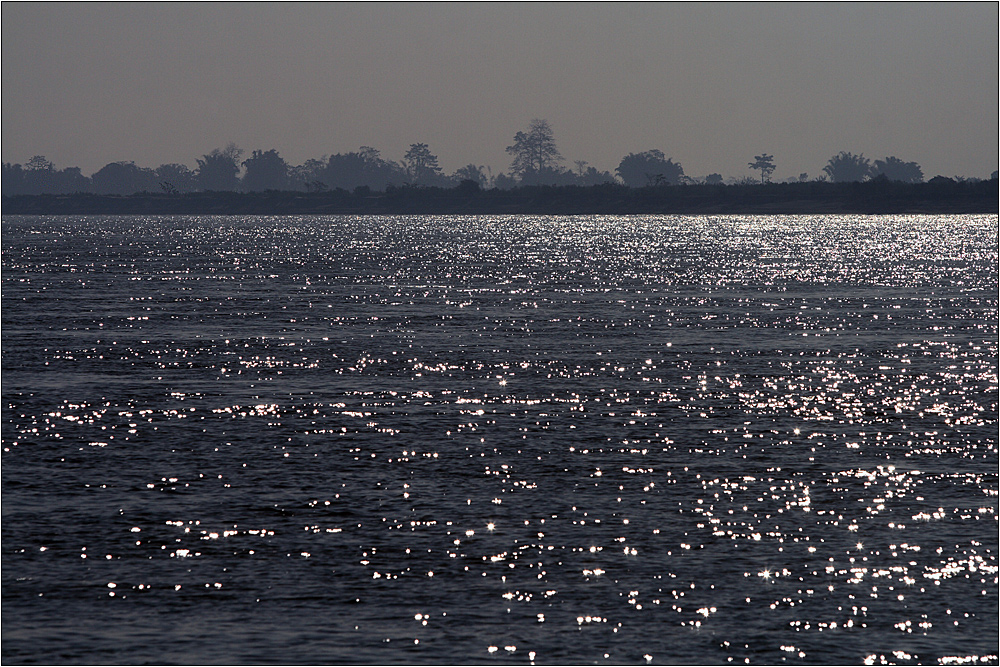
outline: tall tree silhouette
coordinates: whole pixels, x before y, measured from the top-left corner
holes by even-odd
[[[422,185],[434,185],[440,178],[442,170],[438,163],[438,157],[430,152],[428,144],[423,143],[415,143],[410,145],[409,149],[404,156],[404,167],[411,183]]]
[[[562,159],[561,155],[554,140],[554,133],[548,122],[542,119],[532,119],[527,132],[520,131],[515,134],[514,143],[506,148],[506,152],[512,155],[511,173],[523,180],[531,175],[554,169]]]
[[[765,153],[754,157],[754,162],[748,163],[748,166],[752,169],[761,171],[761,184],[770,181],[771,174],[775,171],[775,166],[773,162],[773,155],[769,155]]]
[[[871,175],[871,167],[868,159],[864,158],[863,154],[856,155],[843,151],[837,155],[830,158],[823,170],[830,177],[833,182],[842,182],[863,181]]]
[[[231,141],[224,149],[215,149],[197,160],[198,165],[197,172],[198,183],[201,190],[214,191],[232,191],[238,188],[239,159],[244,152]]]

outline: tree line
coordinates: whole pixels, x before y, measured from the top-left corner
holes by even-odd
[[[569,168],[556,143],[553,130],[547,121],[535,118],[525,130],[518,131],[505,151],[512,157],[508,171],[494,174],[488,166],[469,164],[447,175],[427,143],[412,143],[400,162],[383,158],[379,150],[365,145],[355,151],[306,160],[302,165],[291,165],[275,150],[254,150],[248,155],[233,143],[200,156],[194,169],[180,163],[163,164],[156,168],[141,167],[130,161],[111,162],[87,177],[77,166],[59,169],[43,156],[34,156],[25,164],[2,164],[2,188],[4,196],[44,194],[92,193],[102,195],[126,195],[143,192],[169,195],[196,192],[254,192],[277,191],[321,192],[341,190],[349,192],[387,192],[397,188],[416,187],[508,190],[528,186],[587,186],[617,184],[633,188],[695,184],[719,185],[726,182],[718,172],[699,179],[685,175],[682,165],[657,148],[625,155],[613,173],[599,170],[578,159]],[[807,173],[784,182],[830,181],[843,183],[879,179],[909,183],[922,183],[924,178],[920,165],[891,156],[873,161],[846,151],[830,158],[821,175],[811,180]],[[775,169],[774,156],[763,153],[747,165],[760,173],[760,183],[768,183]],[[729,179],[728,184],[746,184],[756,179]]]

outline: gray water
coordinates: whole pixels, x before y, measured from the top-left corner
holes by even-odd
[[[2,332],[3,663],[74,663],[937,664],[998,663],[997,215],[968,216],[483,217],[3,217]]]

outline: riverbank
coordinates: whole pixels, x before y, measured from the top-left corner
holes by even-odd
[[[204,192],[177,194],[143,193],[125,196],[82,193],[67,195],[21,195],[2,198],[3,214],[71,215],[76,214],[272,214],[727,214],[773,214],[998,213],[998,180],[972,182],[938,178],[926,183],[912,184],[877,180],[861,183],[837,183],[817,182],[752,185],[674,185],[632,189],[615,183],[595,186],[534,186],[503,190],[482,190],[470,182],[455,188],[390,187],[384,192],[373,192],[365,188],[319,192]]]

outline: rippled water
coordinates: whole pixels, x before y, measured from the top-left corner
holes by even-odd
[[[997,215],[980,216],[474,217],[169,217],[3,218],[3,339],[3,657],[4,663],[630,663],[997,663],[998,574]]]

